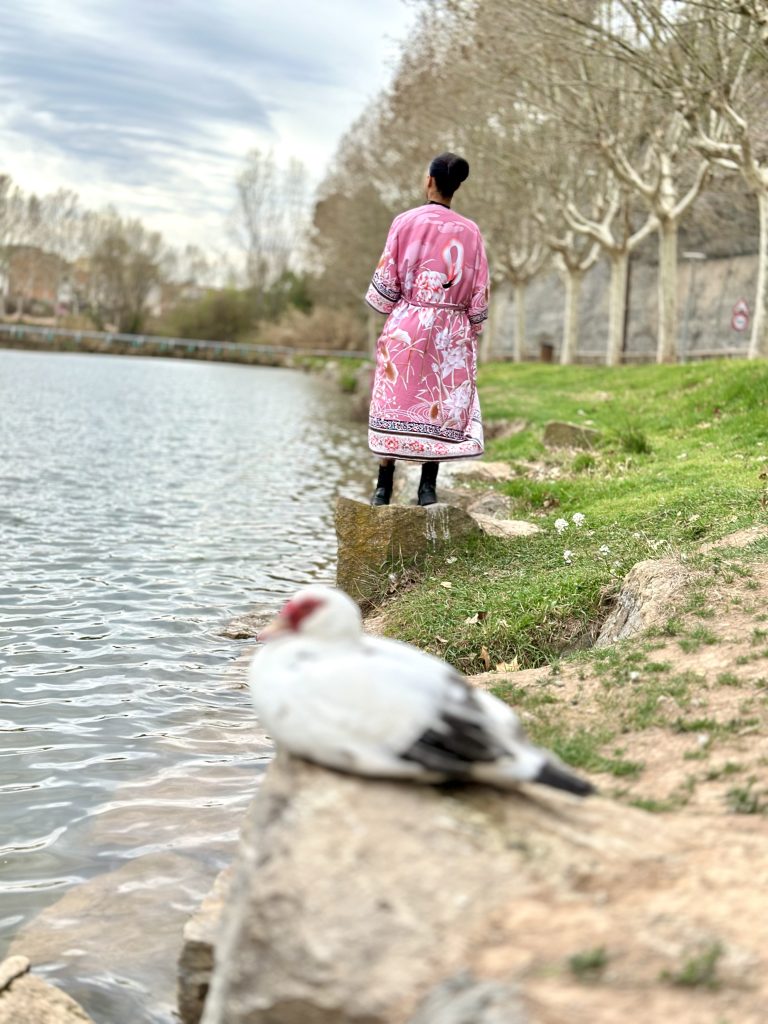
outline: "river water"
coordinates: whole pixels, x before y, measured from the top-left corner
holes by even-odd
[[[254,608],[274,608],[301,584],[334,578],[333,497],[340,492],[362,497],[371,481],[362,427],[349,422],[344,399],[328,381],[294,371],[175,360],[0,351],[0,951],[26,952],[46,975],[81,1001],[100,1024],[173,1021],[172,963],[184,919],[231,856],[239,822],[272,751],[257,728],[235,660],[247,645],[220,636],[228,620]]]

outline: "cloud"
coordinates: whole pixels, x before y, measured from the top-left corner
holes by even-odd
[[[412,16],[398,0],[369,5],[356,0],[307,0],[278,5],[259,0],[173,0],[130,0],[29,0],[0,10],[0,137],[5,167],[24,188],[46,191],[61,186],[77,188],[87,205],[112,202],[126,212],[142,216],[161,229],[199,241],[219,226],[232,201],[232,185],[243,157],[250,147],[273,148],[280,156],[297,155],[318,175],[342,131],[387,78],[386,55],[394,51],[389,33],[403,32]]]

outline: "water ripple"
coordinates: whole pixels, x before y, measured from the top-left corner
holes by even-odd
[[[332,578],[335,555],[331,500],[340,490],[362,494],[364,431],[348,424],[343,402],[323,380],[286,371],[173,361],[0,351],[0,728],[0,952],[13,938],[84,1004],[97,1022],[137,1018],[155,1024],[172,1019],[157,990],[167,982],[162,951],[149,964],[142,940],[135,956],[120,941],[133,928],[121,917],[118,937],[107,942],[109,919],[97,927],[105,891],[139,901],[142,934],[170,932],[164,946],[171,948],[182,919],[230,855],[242,814],[271,751],[256,727],[242,683],[230,667],[247,645],[220,638],[222,624],[256,606],[274,608],[299,585]],[[174,895],[161,896],[167,882]]]

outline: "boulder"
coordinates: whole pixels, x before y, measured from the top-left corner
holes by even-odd
[[[653,627],[662,627],[674,608],[675,603],[682,595],[690,583],[692,574],[677,558],[654,559],[636,563],[625,578],[614,606],[601,628],[595,646],[604,647],[637,635]]]
[[[25,956],[15,955],[0,963],[0,1024],[93,1024],[92,1020],[77,1003],[62,991],[29,973],[30,963]]]
[[[601,434],[598,430],[577,424],[559,421],[550,421],[545,426],[543,440],[544,445],[551,448],[564,448],[591,449],[595,447],[601,438]]]
[[[768,876],[768,853],[760,820],[734,817],[726,830],[718,820],[659,817],[597,797],[584,801],[538,787],[504,793],[481,787],[445,789],[353,777],[279,755],[247,814],[202,1024],[563,1024],[614,1024],[618,1021],[674,1021],[678,1024],[715,1024],[723,1020],[762,1024],[768,991],[768,896],[760,881]]]
[[[395,505],[376,507],[354,499],[340,497],[336,503],[335,522],[338,541],[337,584],[364,607],[377,602],[386,593],[389,572],[404,563],[411,562],[427,552],[447,544],[460,542],[470,537],[481,535],[480,527],[468,514],[453,506],[440,503],[427,507]]]

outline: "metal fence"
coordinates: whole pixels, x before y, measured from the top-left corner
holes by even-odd
[[[151,348],[169,352],[205,353],[236,356],[292,357],[300,356],[355,359],[370,359],[370,354],[362,352],[326,349],[300,349],[289,347],[199,339],[185,339],[151,335],[138,335],[116,332],[101,332],[5,323],[0,325],[0,341],[3,337],[18,341],[26,341],[42,345],[65,341],[81,344],[87,342],[95,342],[103,346],[128,347],[132,349]]]

